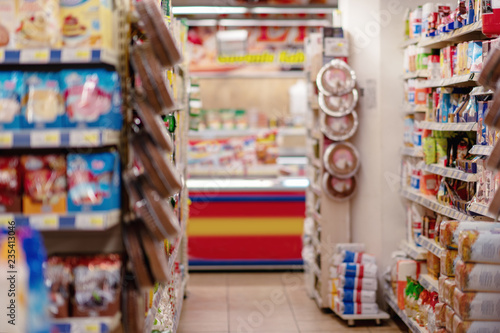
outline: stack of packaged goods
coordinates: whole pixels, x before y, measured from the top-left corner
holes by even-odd
[[[376,314],[380,311],[376,302],[377,280],[377,267],[375,257],[364,253],[365,248],[364,244],[338,244],[336,248],[336,252],[333,257],[333,264],[330,273],[332,279],[331,288],[331,307],[337,314],[344,315],[367,315]]]

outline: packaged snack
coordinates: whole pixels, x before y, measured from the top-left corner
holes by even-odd
[[[88,0],[84,1],[78,0],[60,0],[60,22],[62,33],[63,46],[70,47],[114,48],[113,36],[114,32],[113,0]]]
[[[445,327],[446,325],[446,304],[444,303],[437,303],[435,306],[435,321],[436,327]]]
[[[66,213],[66,160],[64,155],[29,155],[21,157],[21,164],[24,176],[23,209],[23,213],[28,214],[51,213]]]
[[[316,83],[321,93],[328,96],[334,95],[337,96],[341,96],[349,93],[355,88],[356,80],[356,76],[353,70],[342,60],[335,59],[324,65],[318,74],[317,77]]]
[[[410,277],[415,280],[419,278],[420,274],[426,274],[427,272],[425,263],[420,262],[412,260],[399,260],[397,263],[396,269],[397,293],[398,305],[402,311],[405,307],[405,291],[407,284],[407,278]]]
[[[464,321],[458,316],[453,317],[453,332],[456,333],[497,333],[498,331],[499,323],[496,321]]]
[[[368,290],[360,290],[346,289],[340,288],[338,291],[338,297],[341,302],[352,303],[376,303],[376,292]]]
[[[500,264],[500,232],[496,231],[483,231],[471,230],[469,231],[462,231],[459,236],[458,251],[463,261],[468,262],[489,263]]]
[[[0,213],[20,213],[22,208],[21,203],[21,182],[20,161],[18,157],[0,157]]]
[[[16,2],[11,0],[0,0],[0,48],[12,49],[16,48],[15,41],[16,17]]]
[[[17,48],[56,48],[60,46],[61,38],[59,20],[59,1],[55,0],[17,0],[17,6],[16,44]]]
[[[361,290],[370,290],[372,291],[377,290],[377,280],[375,279],[367,278],[363,278],[349,277],[341,276],[339,277],[338,286],[340,288],[346,289]]]
[[[112,129],[118,130],[122,128],[123,120],[121,110],[120,84],[117,72],[101,69],[96,69],[88,70],[80,69],[78,70],[64,70],[60,72],[61,89],[63,93],[66,108],[65,123],[65,127],[88,127]]]
[[[456,278],[457,287],[463,291],[499,292],[500,292],[500,279],[499,281],[500,267],[497,265],[485,264],[465,263],[459,259],[456,266]]]
[[[48,259],[45,272],[45,279],[50,295],[50,305],[49,309],[53,318],[64,318],[69,317],[70,293],[70,287],[72,283],[72,274],[71,270],[72,268],[69,262],[63,258],[59,257],[52,257]]]
[[[23,128],[47,128],[62,127],[63,123],[64,105],[62,97],[60,93],[59,78],[56,73],[24,73],[24,95],[22,99]]]
[[[496,293],[486,293],[464,292],[456,288],[453,298],[453,307],[455,312],[462,320],[471,321],[475,320],[498,321],[500,320],[500,294]]]
[[[343,141],[348,139],[352,137],[356,132],[359,124],[358,117],[356,111],[353,111],[349,114],[344,116],[338,117],[329,116],[324,113],[321,114],[321,132],[331,140],[336,141]]]
[[[445,326],[448,332],[452,332],[453,324],[453,318],[455,315],[455,313],[452,307],[448,305],[446,305],[445,316],[446,321],[445,322]]]
[[[20,121],[21,117],[21,104],[22,86],[23,82],[22,77],[22,73],[13,71],[12,72],[0,71],[0,130],[20,129],[21,125]],[[1,1],[0,3],[0,9],[1,7]]]
[[[350,178],[355,175],[358,170],[360,165],[359,154],[357,150],[353,145],[349,143],[344,142],[342,143],[332,144],[326,148],[324,155],[323,160],[325,167],[330,174],[335,176],[341,179],[346,179]]]
[[[374,303],[354,303],[344,302],[340,301],[338,297],[334,298],[335,309],[337,313],[347,315],[352,315],[356,314],[361,315],[375,314],[379,312],[378,304]]]
[[[121,197],[120,188],[120,160],[117,152],[106,152],[108,153],[85,154],[68,154],[67,159],[68,197],[68,212],[95,211],[107,211],[120,208]]]
[[[441,270],[440,268],[440,273],[444,275],[452,277],[455,276],[455,268],[456,262],[458,259],[458,251],[454,250],[446,250],[442,252],[440,260]]]
[[[454,290],[455,292],[456,283],[454,279],[453,278],[449,278],[445,276],[440,276],[438,284],[440,301],[445,303],[448,304],[452,304],[453,296]]]
[[[440,230],[440,245],[446,248],[457,250],[458,248],[458,241],[460,232],[464,230],[474,230],[483,231],[498,229],[500,230],[500,223],[482,222],[470,222],[462,221],[464,222],[452,221],[446,221],[441,223]]]
[[[440,258],[436,256],[432,253],[428,251],[427,258],[427,269],[430,275],[436,278],[436,280],[439,276],[440,272]]]
[[[72,301],[72,317],[114,316],[120,309],[121,277],[121,259],[119,255],[115,254],[110,254],[87,258],[76,258],[76,263],[73,269],[74,281],[74,297]]]
[[[361,264],[347,263],[343,263],[338,266],[337,271],[339,276],[343,275],[347,277],[370,278],[376,278],[377,274],[377,266],[374,264]]]

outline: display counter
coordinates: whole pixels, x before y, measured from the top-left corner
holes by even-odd
[[[188,226],[189,246],[189,264],[191,269],[239,269],[292,268],[302,264],[301,254],[303,221],[305,214],[305,190],[309,184],[307,178],[255,179],[216,178],[218,179],[191,179],[187,181],[191,200],[190,213],[190,221]]]

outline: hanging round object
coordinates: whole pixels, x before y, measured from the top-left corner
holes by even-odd
[[[355,175],[358,170],[360,165],[358,152],[352,144],[345,142],[332,144],[327,147],[323,157],[325,167],[328,172],[336,177],[341,179],[345,179],[350,178]]]
[[[330,174],[325,172],[323,176],[322,186],[324,191],[331,200],[338,201],[344,201],[348,200],[353,197],[356,191],[357,187],[356,178],[354,177],[343,179],[338,178]]]
[[[343,141],[348,139],[352,137],[356,132],[359,124],[357,115],[358,114],[354,111],[349,114],[344,116],[338,117],[333,117],[325,114],[321,114],[321,130],[325,136],[334,141]]]
[[[327,114],[331,116],[338,117],[346,115],[352,112],[356,106],[358,101],[358,92],[356,88],[344,95],[339,96],[331,95],[329,96],[319,92],[318,101],[319,105],[322,111]]]
[[[354,89],[356,84],[356,76],[354,71],[343,61],[336,59],[323,66],[317,76],[316,83],[321,93],[328,96],[334,95],[339,96],[346,95]]]

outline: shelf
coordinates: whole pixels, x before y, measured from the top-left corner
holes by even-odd
[[[493,219],[497,219],[497,216],[495,216],[488,211],[489,207],[486,205],[474,202],[470,204],[469,209],[471,212],[484,216],[489,217]]]
[[[318,212],[314,211],[312,214],[313,219],[320,224],[321,222],[321,216]]]
[[[426,260],[427,258],[427,250],[424,249],[408,242],[408,241],[403,240],[400,247],[402,251],[403,251],[410,257],[415,260]]]
[[[429,76],[429,71],[427,70],[418,70],[415,72],[408,72],[403,75],[403,79],[406,80],[410,79],[423,78],[428,78]]]
[[[473,89],[470,94],[471,96],[486,95],[493,95],[495,92],[493,90],[489,89],[488,90],[483,87],[483,86],[479,86],[474,88]]]
[[[421,148],[407,147],[403,147],[401,150],[401,155],[406,156],[416,157],[419,158],[423,158],[423,152]]]
[[[393,310],[402,320],[407,326],[412,333],[429,333],[429,331],[425,328],[419,326],[416,322],[416,321],[408,317],[404,312],[404,311],[399,308],[397,304],[397,301],[392,292],[393,291],[386,291],[385,294],[385,299],[388,304]]]
[[[181,315],[184,298],[184,291],[186,287],[188,278],[187,275],[182,282],[181,284],[181,288],[177,290],[179,293],[183,293],[181,295],[177,295],[178,302],[175,307],[175,314],[173,320],[174,321],[173,328],[172,332],[175,333],[177,332],[179,323],[180,321],[180,315]]]
[[[431,130],[438,131],[477,131],[477,123],[440,123],[434,122],[422,121],[415,124],[418,128]]]
[[[81,63],[88,64],[106,64],[114,66],[118,65],[118,53],[109,49],[72,48],[60,49],[41,48],[39,49],[34,49],[12,50],[0,49],[0,65],[31,64],[77,64]]]
[[[107,333],[115,331],[119,327],[121,320],[121,314],[119,313],[112,317],[98,317],[78,318],[74,318],[52,319],[51,321],[52,331],[60,333],[72,333],[76,332],[81,333]]]
[[[482,33],[482,20],[474,23],[452,31],[453,32],[445,33],[441,34],[435,37],[429,37],[421,38],[418,44],[418,47],[431,48],[442,48],[454,43],[473,40],[487,38]]]
[[[315,261],[314,259],[312,263],[311,261],[311,270],[315,276],[317,276],[320,280],[321,278],[321,271],[316,262]]]
[[[442,166],[437,164],[432,164],[430,165],[425,165],[424,170],[431,173],[443,176],[444,177],[451,178],[467,182],[477,182],[477,174],[467,173],[462,171],[455,168],[451,168]]]
[[[0,148],[57,148],[80,147],[98,147],[118,145],[120,142],[120,132],[113,130],[89,129],[46,129],[42,130],[0,131]]]
[[[453,219],[464,221],[472,221],[473,218],[451,207],[445,206],[437,202],[435,198],[428,196],[426,196],[414,190],[410,189],[402,189],[399,194],[407,199],[419,204],[442,215],[444,215]]]
[[[494,147],[492,146],[480,145],[474,145],[469,152],[470,154],[475,155],[480,155],[489,156],[493,150]]]
[[[403,112],[406,113],[425,112],[429,111],[428,110],[428,107],[425,105],[415,105],[407,104],[403,106]]]
[[[424,236],[420,236],[418,240],[422,247],[424,248],[433,254],[439,258],[444,250],[439,244],[438,245],[435,241]]]
[[[315,288],[314,287],[313,294],[313,299],[314,299],[316,303],[319,308],[323,308],[323,302],[321,297],[317,289]]]
[[[15,221],[17,227],[25,227],[29,226],[34,229],[47,231],[52,230],[105,230],[117,225],[120,221],[120,209],[107,212],[77,213],[73,215],[66,214],[62,215],[56,214],[35,214],[31,215],[13,214],[0,214],[0,225],[4,225],[9,221]]]
[[[420,37],[415,38],[409,39],[408,39],[404,41],[401,45],[401,48],[405,48],[412,45],[418,44],[420,40]]]
[[[428,274],[421,274],[419,278],[419,281],[422,286],[427,290],[431,292],[438,292],[438,280],[436,279],[432,276]]]
[[[479,73],[471,73],[469,74],[455,76],[451,78],[434,80],[428,80],[419,85],[420,88],[427,88],[450,87],[468,87],[477,86],[478,84]]]
[[[389,314],[381,310],[379,310],[379,312],[375,314],[365,314],[367,315],[360,314],[348,315],[342,314],[337,312],[335,308],[331,309],[335,314],[343,320],[348,321],[348,326],[352,326],[354,325],[354,321],[359,320],[377,320],[377,323],[378,322],[383,319],[390,319],[390,318]]]

